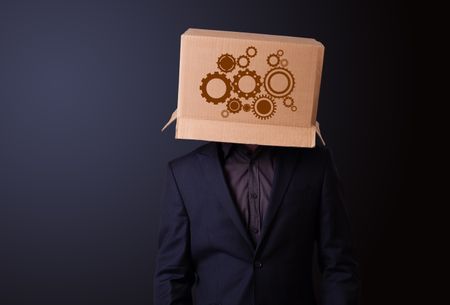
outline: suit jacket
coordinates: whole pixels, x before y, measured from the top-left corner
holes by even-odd
[[[275,174],[270,203],[263,221],[260,243],[254,246],[231,196],[221,165],[218,143],[211,142],[182,157],[169,162],[159,228],[158,251],[154,281],[154,305],[315,305],[312,277],[312,260],[314,245],[317,241],[319,267],[322,273],[321,298],[323,305],[356,305],[358,281],[356,274],[357,265],[352,255],[349,225],[344,208],[338,179],[330,153],[327,148],[277,148],[275,158]],[[190,294],[193,286],[195,295]]]

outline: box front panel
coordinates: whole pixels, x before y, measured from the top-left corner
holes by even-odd
[[[317,79],[318,59],[321,55],[320,48],[316,46],[291,43],[281,43],[235,39],[229,39],[209,37],[185,36],[182,40],[181,60],[180,65],[179,115],[184,117],[227,122],[241,122],[265,125],[276,125],[306,127],[311,127],[312,117],[314,113],[315,91]]]

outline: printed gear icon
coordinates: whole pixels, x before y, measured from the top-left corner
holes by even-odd
[[[233,89],[236,94],[240,97],[242,97],[246,99],[253,97],[254,97],[260,92],[262,84],[261,79],[261,78],[255,71],[247,69],[243,70],[241,70],[234,76],[232,86],[233,84]],[[254,81],[254,89],[249,92],[243,91],[239,86],[240,79],[244,77],[247,76],[251,77]]]
[[[231,98],[231,99],[227,101],[227,108],[230,113],[239,113],[242,108],[242,103],[239,99],[235,98]]]
[[[246,112],[249,112],[252,108],[250,104],[246,103],[244,104],[242,109]]]
[[[247,56],[251,57],[255,57],[257,55],[257,51],[256,47],[252,46],[249,46],[246,50],[246,52]]]
[[[292,97],[288,96],[284,98],[283,102],[284,106],[289,108],[290,107],[294,105],[294,101]]]
[[[260,95],[255,98],[255,99],[252,104],[252,111],[255,116],[259,119],[265,120],[270,118],[275,114],[276,110],[276,104],[274,100],[274,98],[269,95]]]
[[[208,73],[206,77],[202,79],[200,87],[201,95],[204,99],[205,97],[206,102],[216,104],[223,103],[227,100],[226,99],[230,97],[232,89],[231,82],[226,76],[227,75],[217,72],[213,72],[215,73]],[[225,91],[223,95],[219,97],[216,98],[211,96],[207,91],[207,86],[210,81],[216,79],[222,81],[225,85]]]
[[[281,98],[288,96],[293,90],[295,86],[295,80],[293,74],[287,68],[281,67],[275,67],[267,72],[264,78],[264,87],[267,92],[274,97]],[[274,88],[271,84],[272,77],[276,75],[280,75],[285,77],[286,81],[286,86],[282,89]]]
[[[275,67],[279,65],[280,61],[280,59],[278,55],[273,53],[271,54],[267,57],[267,62],[269,66]]]
[[[237,65],[242,68],[244,68],[248,67],[250,63],[250,59],[249,57],[245,55],[242,55],[238,57],[237,61]],[[244,62],[244,63],[241,62],[245,61]]]
[[[227,53],[222,55],[218,58],[217,65],[220,70],[224,72],[230,72],[234,69],[236,65],[236,61],[234,57],[230,54]]]

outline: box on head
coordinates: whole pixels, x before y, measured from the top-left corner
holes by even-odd
[[[181,37],[178,98],[177,108],[163,130],[176,119],[175,138],[262,145],[304,147],[314,147],[318,128],[316,120],[324,51],[324,46],[318,41],[308,38],[197,29],[188,29]]]

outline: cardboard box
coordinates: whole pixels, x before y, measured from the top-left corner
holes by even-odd
[[[224,142],[282,146],[315,147],[316,119],[324,50],[324,46],[315,39],[259,34],[193,29],[188,29],[181,37],[178,102],[177,109],[163,130],[174,120],[177,119],[175,139],[191,139]]]

